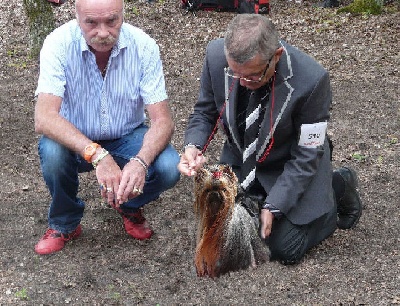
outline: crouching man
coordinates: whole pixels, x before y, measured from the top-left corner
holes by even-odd
[[[169,144],[174,128],[168,103],[159,48],[153,39],[139,29],[123,22],[123,0],[76,0],[76,18],[53,31],[45,40],[40,57],[40,74],[36,91],[37,101],[35,109],[35,130],[42,135],[39,142],[39,152],[42,174],[52,197],[48,215],[49,229],[34,248],[38,254],[48,254],[62,250],[66,242],[81,235],[81,221],[85,204],[77,197],[79,182],[77,173],[95,170],[101,196],[121,214],[126,232],[135,239],[148,239],[154,233],[142,213],[143,206],[159,197],[162,192],[174,186],[179,179],[177,167],[179,156],[175,149]],[[148,114],[150,125],[145,124],[145,109]]]

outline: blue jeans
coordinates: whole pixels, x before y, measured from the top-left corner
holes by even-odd
[[[60,144],[42,135],[38,147],[42,172],[52,199],[49,210],[48,217],[49,227],[63,233],[69,233],[76,229],[80,222],[83,215],[85,205],[83,201],[77,197],[79,184],[78,173],[87,172],[93,170],[92,164],[88,163],[79,155]],[[139,208],[152,201],[158,198],[161,193],[166,190],[173,187],[178,181],[180,176],[177,166],[179,162],[179,155],[175,149],[169,144],[158,156],[149,167],[148,172],[143,190],[143,194],[132,199],[120,206],[123,212],[135,212]],[[142,125],[137,128],[130,134],[126,135],[119,139],[106,141],[97,141],[102,147],[109,151],[121,169],[122,169],[132,156],[135,156],[141,148],[144,135],[148,130],[147,126]]]

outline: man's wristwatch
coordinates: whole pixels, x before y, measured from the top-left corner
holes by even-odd
[[[89,163],[90,163],[93,156],[94,154],[95,156],[96,151],[99,146],[100,145],[96,143],[92,143],[88,145],[87,145],[84,150],[84,156],[83,156],[85,160]]]

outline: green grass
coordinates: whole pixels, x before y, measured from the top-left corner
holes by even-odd
[[[382,13],[382,11],[383,5],[381,1],[377,0],[354,0],[352,3],[344,7],[338,9],[336,13],[350,13],[354,15],[378,15]]]
[[[15,296],[20,299],[23,300],[29,300],[29,296],[28,296],[26,288],[24,288],[20,290],[15,293]]]

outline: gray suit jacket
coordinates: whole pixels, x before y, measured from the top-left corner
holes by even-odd
[[[257,150],[260,157],[263,153],[271,140],[270,125],[270,114],[271,100],[274,95],[273,124],[274,145],[267,158],[257,166],[256,176],[267,194],[266,201],[280,210],[294,224],[307,224],[333,209],[334,203],[332,184],[332,174],[329,145],[326,137],[324,145],[316,148],[302,147],[298,145],[301,125],[327,121],[332,98],[328,72],[312,58],[289,44],[281,41],[284,51],[277,65],[274,91],[270,95],[262,125]],[[238,133],[236,121],[236,110],[239,82],[235,82],[229,77],[225,83],[224,68],[227,64],[223,48],[223,39],[217,39],[210,42],[207,48],[203,66],[199,98],[190,117],[185,136],[185,142],[203,146],[206,142],[214,127],[226,99],[226,93],[229,92],[225,110],[222,117],[223,129],[227,136],[219,161],[238,167],[241,166],[243,149],[238,141]]]

